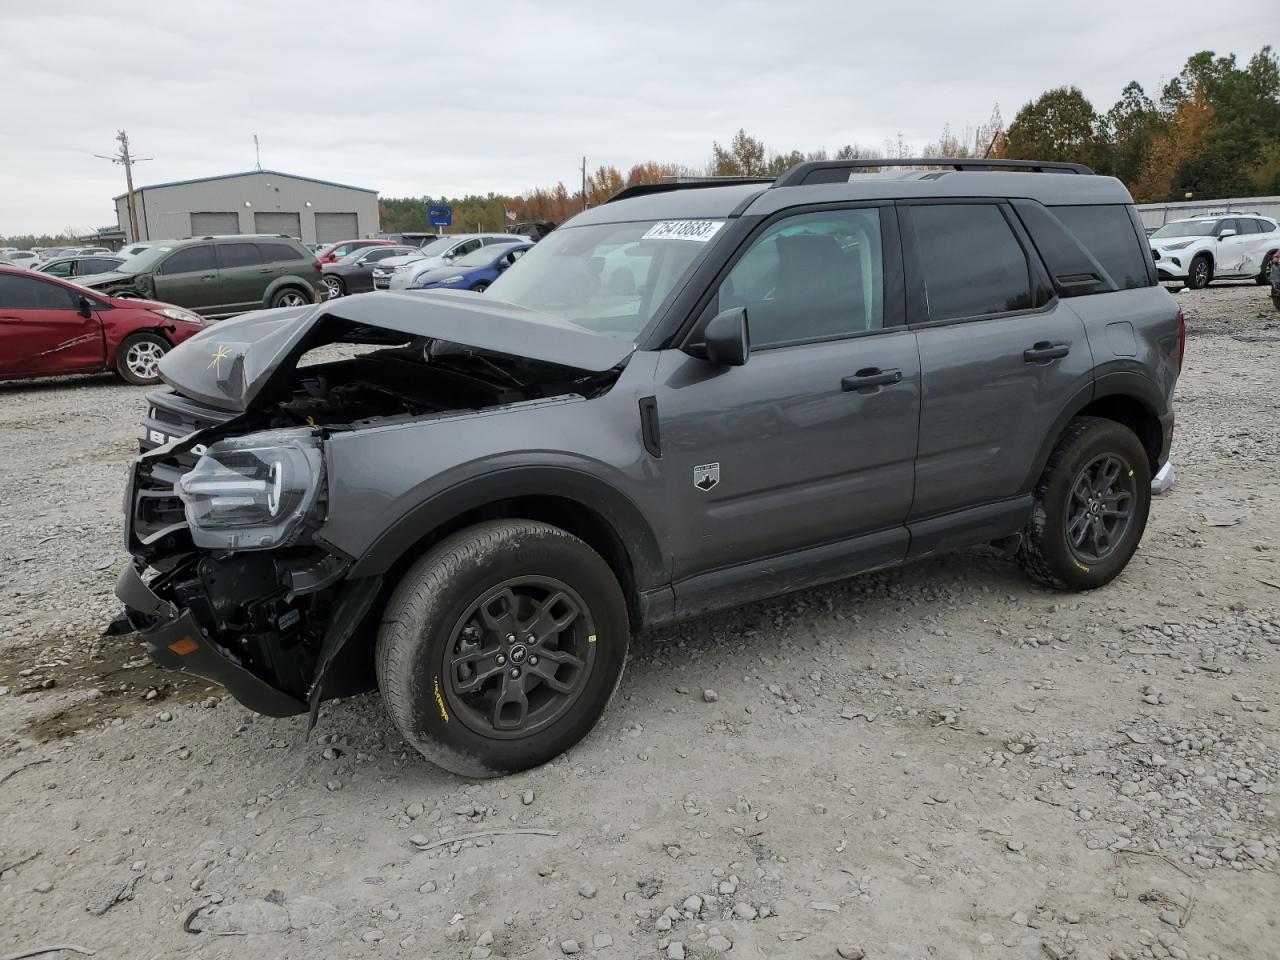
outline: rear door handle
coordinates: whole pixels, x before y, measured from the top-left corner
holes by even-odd
[[[898,383],[903,379],[900,369],[882,370],[876,366],[857,371],[853,376],[845,377],[841,380],[841,389],[846,392],[877,388]]]
[[[1066,343],[1055,343],[1047,341],[1039,341],[1023,353],[1024,361],[1030,363],[1043,363],[1068,356],[1071,347]]]
[[[264,267],[259,270],[259,274],[267,274],[272,273],[274,268],[270,267]]]

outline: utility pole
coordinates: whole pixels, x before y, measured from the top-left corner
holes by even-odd
[[[256,170],[260,172],[262,169],[260,157],[260,149],[259,140],[257,134],[253,134],[253,139],[255,147],[255,160]]]
[[[586,170],[586,157],[583,155],[581,169],[582,179],[581,181],[582,185],[581,189],[582,193],[582,208],[585,212],[587,208]]]
[[[123,166],[125,171],[127,191],[126,195],[127,207],[131,231],[130,242],[137,242],[140,238],[132,175],[132,164],[153,158],[140,158],[131,156],[129,149],[129,141],[126,131],[119,130],[116,139],[120,144],[119,153],[111,156],[99,155],[94,156]]]

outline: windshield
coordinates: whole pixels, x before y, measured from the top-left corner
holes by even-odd
[[[1152,233],[1152,239],[1157,239],[1174,237],[1207,236],[1211,235],[1218,222],[1213,220],[1189,220],[1169,223]]]
[[[653,319],[660,306],[695,264],[723,225],[723,221],[642,221],[557,229],[527,252],[491,285],[487,295],[546,313],[593,332],[633,338]]]
[[[148,272],[174,248],[168,246],[159,246],[145,249],[126,260],[116,268],[116,272],[134,275]]]
[[[419,253],[425,257],[439,256],[456,244],[458,241],[456,237],[441,237],[420,248]]]
[[[468,267],[486,266],[492,263],[510,250],[511,245],[505,244],[498,246],[492,245],[484,246],[468,254],[453,261],[453,266]]]

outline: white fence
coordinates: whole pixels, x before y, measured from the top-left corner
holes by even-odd
[[[1191,217],[1209,215],[1225,212],[1254,213],[1280,220],[1280,196],[1240,198],[1217,200],[1195,200],[1165,203],[1141,204],[1136,207],[1144,226],[1149,229],[1157,228],[1169,221]]]

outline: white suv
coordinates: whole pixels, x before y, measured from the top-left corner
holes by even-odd
[[[1256,214],[1222,213],[1168,222],[1149,237],[1159,277],[1163,280],[1182,280],[1188,288],[1201,289],[1214,279],[1253,279],[1260,284],[1265,283],[1264,266],[1280,247],[1280,233],[1276,220]]]

